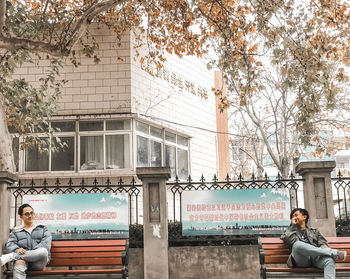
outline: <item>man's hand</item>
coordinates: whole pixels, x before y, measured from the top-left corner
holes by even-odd
[[[17,252],[19,253],[17,254],[24,255],[26,252],[27,251],[23,248],[19,248]]]
[[[296,222],[296,218],[294,216],[291,220],[292,225],[293,224],[294,224],[298,223]]]

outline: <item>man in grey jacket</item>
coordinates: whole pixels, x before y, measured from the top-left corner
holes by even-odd
[[[324,279],[335,279],[335,259],[345,260],[347,255],[346,251],[339,251],[328,247],[328,242],[318,229],[309,227],[307,223],[309,219],[309,214],[306,209],[296,208],[292,210],[290,215],[291,223],[281,238],[289,249],[291,253],[286,264],[290,267],[316,267],[324,270]]]
[[[18,213],[23,222],[22,226],[15,227],[10,234],[6,247],[9,253],[1,256],[0,261],[2,266],[9,262],[14,261],[13,279],[26,279],[26,271],[29,267],[30,270],[43,270],[49,261],[50,257],[51,241],[52,237],[46,226],[39,224],[34,224],[35,215],[32,207],[28,204],[23,204],[18,208]]]

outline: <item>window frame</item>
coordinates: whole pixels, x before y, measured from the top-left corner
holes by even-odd
[[[50,143],[49,152],[49,166],[48,170],[42,171],[37,170],[33,171],[26,171],[26,150],[21,150],[19,147],[18,162],[18,174],[28,174],[51,173],[57,174],[62,173],[79,173],[121,171],[136,171],[137,165],[137,136],[141,136],[147,139],[148,143],[148,166],[151,167],[151,156],[152,154],[151,141],[153,141],[161,144],[161,167],[165,167],[166,157],[166,146],[170,146],[175,147],[175,173],[178,174],[179,161],[178,151],[179,149],[187,151],[187,162],[188,176],[191,172],[190,139],[191,138],[181,133],[178,133],[155,124],[143,121],[134,117],[129,118],[114,118],[96,119],[54,120],[49,122],[50,130],[53,122],[75,122],[75,131],[54,131],[48,135],[44,133],[32,133],[33,136],[49,138]],[[129,167],[122,168],[108,169],[106,167],[107,163],[106,148],[106,136],[112,136],[115,135],[128,135],[129,141]],[[89,170],[82,170],[80,162],[81,158],[81,136],[102,136],[103,140],[103,145],[102,149],[103,155],[103,169]],[[51,143],[54,137],[62,138],[67,137],[73,137],[74,153],[74,166],[73,170],[52,170],[52,150]],[[80,122],[93,122],[96,121],[103,121],[103,130],[99,131],[79,131]],[[130,121],[129,129],[107,130],[107,121],[111,120],[120,121]],[[139,122],[148,126],[148,134],[137,130],[136,127],[136,122]],[[17,137],[20,144],[27,135],[20,135],[16,133],[11,134],[12,140]],[[161,137],[151,135],[151,127],[161,130]],[[187,139],[187,147],[178,143],[178,135]],[[175,142],[166,140],[166,133],[170,133],[175,135]]]
[[[141,136],[148,139],[148,167],[150,167],[151,145],[150,141],[153,140],[162,143],[161,151],[162,149],[161,160],[161,166],[164,167],[166,160],[166,145],[170,146],[175,147],[175,172],[178,176],[178,166],[179,168],[178,159],[178,151],[179,149],[187,151],[187,162],[188,176],[191,172],[190,165],[190,139],[189,137],[158,126],[151,124],[146,123],[138,119],[134,119],[134,140],[135,152],[134,156],[135,164],[135,170],[137,166],[137,136]],[[140,122],[143,124],[148,125],[148,135],[136,129],[136,122]],[[162,139],[151,135],[151,127],[157,128],[162,130]],[[166,140],[166,132],[170,133],[175,135],[175,142],[170,141]],[[178,136],[182,137],[187,139],[187,146],[182,145],[178,143]]]

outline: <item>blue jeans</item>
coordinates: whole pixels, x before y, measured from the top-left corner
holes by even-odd
[[[31,250],[27,250],[25,254],[23,255],[15,254],[14,258],[16,259],[14,260],[22,260],[26,262],[24,263],[17,263],[15,262],[13,270],[13,279],[25,279],[26,277],[26,271],[29,267],[30,270],[43,270],[46,265],[47,265],[48,261],[48,251],[44,248],[37,248],[39,249]]]
[[[334,259],[338,251],[327,247],[327,248],[316,247],[310,244],[300,241],[296,241],[292,247],[292,255],[294,262],[297,267],[309,267],[311,266],[325,270],[324,271],[324,279],[335,279],[335,261]]]

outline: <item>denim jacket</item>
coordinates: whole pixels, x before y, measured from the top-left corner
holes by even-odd
[[[289,250],[291,252],[293,244],[297,241],[302,239],[302,236],[298,225],[297,224],[293,224],[291,223],[287,229],[281,236],[280,238],[282,239],[286,246]],[[317,228],[313,228],[306,226],[306,230],[308,238],[309,243],[317,247],[324,247],[322,248],[328,247],[328,242],[325,238]],[[291,267],[293,266],[292,261],[291,255],[290,254],[287,263],[288,266]]]
[[[27,250],[34,250],[42,247],[48,250],[49,258],[50,259],[51,240],[52,240],[51,234],[48,230],[47,227],[41,224],[37,224],[31,233],[30,233],[24,229],[23,225],[13,228],[12,232],[10,233],[8,241],[6,245],[8,252],[17,252],[18,248],[23,248]]]

